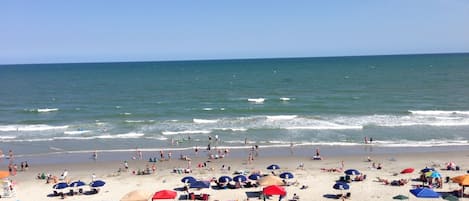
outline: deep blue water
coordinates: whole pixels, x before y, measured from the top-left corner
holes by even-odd
[[[208,136],[219,136],[220,140],[211,144],[222,146],[244,146],[245,137],[250,144],[273,146],[291,144],[324,144],[353,145],[361,144],[365,136],[374,138],[376,146],[426,146],[465,145],[469,139],[469,54],[441,54],[437,55],[414,55],[277,59],[194,61],[63,64],[19,65],[0,66],[0,146],[4,149],[12,148],[24,154],[79,150],[153,148],[180,148],[208,145]]]

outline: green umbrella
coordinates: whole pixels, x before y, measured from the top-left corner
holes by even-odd
[[[458,201],[459,199],[459,198],[453,195],[449,194],[445,196],[443,196],[443,199],[451,201]]]
[[[407,196],[403,195],[396,195],[398,196],[394,196],[393,199],[402,200],[409,199]]]

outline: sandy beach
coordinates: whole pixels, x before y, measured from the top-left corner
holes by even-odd
[[[187,168],[189,161],[175,159],[153,163],[148,163],[148,157],[158,153],[143,153],[143,160],[128,160],[129,171],[118,172],[119,168],[125,170],[123,161],[112,161],[101,159],[78,163],[34,164],[26,171],[19,171],[16,176],[8,177],[13,181],[16,193],[16,197],[1,200],[27,201],[31,200],[42,201],[60,200],[60,197],[51,196],[53,184],[46,184],[46,180],[36,179],[37,173],[44,173],[59,176],[64,170],[68,171],[68,181],[80,180],[89,183],[94,172],[96,179],[102,179],[107,183],[98,194],[88,195],[66,196],[65,200],[115,201],[120,199],[127,193],[134,190],[142,190],[154,193],[154,192],[165,189],[178,190],[185,185],[179,180],[186,176],[192,176],[198,179],[207,180],[224,175],[233,177],[237,171],[271,173],[266,167],[272,164],[278,164],[282,169],[276,170],[277,174],[288,171],[294,174],[294,178],[290,179],[295,185],[285,186],[287,193],[286,200],[291,199],[295,193],[303,200],[336,200],[331,196],[342,192],[331,188],[335,183],[345,173],[325,171],[325,169],[341,168],[343,160],[344,169],[356,169],[366,175],[366,179],[362,181],[351,181],[350,188],[351,197],[347,200],[392,200],[393,196],[401,194],[407,196],[412,200],[418,199],[408,191],[416,185],[422,185],[420,181],[411,181],[420,177],[418,171],[425,167],[434,167],[439,170],[443,179],[465,174],[469,165],[469,151],[448,151],[442,152],[375,154],[359,154],[340,156],[330,156],[322,152],[323,160],[313,160],[309,157],[292,154],[291,156],[262,156],[262,152],[250,165],[246,158],[228,155],[224,158],[218,159],[208,159],[205,152],[197,156],[191,156],[192,173],[173,173],[174,168]],[[261,187],[253,188],[228,189],[220,190],[214,188],[202,190],[210,195],[210,200],[244,200],[262,189]],[[403,186],[386,185],[378,181],[378,177],[387,179],[389,181],[403,179],[412,180]],[[443,188],[436,188],[436,192],[450,192],[461,188],[457,183],[443,183]],[[136,175],[132,172],[152,166],[154,163],[157,168],[156,172],[149,175]],[[456,171],[442,170],[448,161],[454,161],[462,170]],[[410,174],[399,174],[404,168],[415,168],[414,172]],[[276,148],[266,150],[260,150],[265,152],[280,151],[284,152],[288,149]],[[185,199],[186,192],[178,191],[178,199]],[[373,163],[382,165],[382,169],[372,168]],[[208,167],[197,167],[205,162]],[[278,197],[274,196],[269,199],[278,201]],[[256,196],[249,200],[259,200]],[[89,187],[85,185],[84,190],[88,191]],[[309,188],[301,189],[302,185]],[[298,168],[303,163],[304,168]],[[372,162],[367,161],[369,156]],[[212,181],[212,186],[216,185]]]

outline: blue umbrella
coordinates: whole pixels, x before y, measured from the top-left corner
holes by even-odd
[[[196,181],[192,183],[190,183],[190,188],[210,188],[210,182],[208,181]]]
[[[275,164],[273,164],[267,167],[268,170],[273,170],[280,169],[280,166]]]
[[[249,175],[248,179],[249,178],[251,180],[257,180],[262,176],[259,174],[254,173],[254,174]]]
[[[334,189],[341,190],[347,190],[351,187],[346,183],[342,182],[338,182],[334,184],[333,187]]]
[[[77,180],[79,181],[77,181],[70,183],[69,187],[78,187],[86,185],[83,181]]]
[[[218,181],[221,183],[226,183],[232,181],[232,178],[228,176],[223,176],[219,177]]]
[[[420,171],[420,172],[424,173],[432,171],[436,171],[434,170],[436,169],[427,167],[423,169]]]
[[[279,178],[288,179],[294,178],[294,175],[292,173],[288,172],[284,172],[279,175],[281,177]]]
[[[105,182],[101,180],[97,180],[95,181],[94,181],[91,183],[90,184],[91,187],[101,187],[105,185]]]
[[[182,177],[181,182],[186,183],[192,183],[196,181],[197,180],[193,177],[191,176],[187,176],[183,178]]]
[[[246,176],[242,175],[238,175],[236,176],[232,179],[236,182],[245,182],[247,180]]]
[[[344,173],[348,175],[360,175],[360,172],[358,170],[354,169],[349,169],[344,172]]]
[[[415,188],[417,189],[413,189],[409,191],[417,197],[428,198],[436,198],[440,197],[440,194],[436,192],[431,189],[427,188]]]
[[[68,184],[64,182],[60,182],[62,183],[58,183],[53,186],[53,189],[63,189],[68,187]]]

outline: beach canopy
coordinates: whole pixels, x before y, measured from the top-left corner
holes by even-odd
[[[7,171],[0,171],[0,179],[2,179],[8,177],[9,177],[10,173]]]
[[[68,184],[65,182],[61,182],[59,183],[58,183],[54,185],[53,184],[53,189],[63,189],[68,187]]]
[[[347,183],[343,182],[338,182],[334,184],[333,187],[334,189],[339,190],[348,190],[350,187]]]
[[[232,181],[232,178],[228,176],[223,176],[219,177],[218,181],[221,183],[226,183]]]
[[[148,201],[151,195],[151,193],[146,191],[140,190],[135,190],[128,193],[121,198],[120,201]]]
[[[279,175],[281,177],[279,178],[288,179],[294,178],[294,175],[290,172],[284,172]]]
[[[414,168],[407,168],[403,170],[402,169],[401,174],[406,174],[413,173],[414,172]]]
[[[459,184],[463,186],[465,186],[469,185],[469,174],[465,174],[467,175],[462,175],[455,177],[451,178],[452,181]]]
[[[275,170],[280,169],[280,166],[275,164],[273,164],[269,166],[266,168],[269,170]]]
[[[346,174],[349,175],[360,175],[360,172],[358,170],[354,169],[349,169],[343,172]]]
[[[170,190],[162,190],[157,192],[153,195],[152,200],[165,199],[175,199],[177,196],[177,192]]]
[[[261,175],[259,174],[255,173],[250,175],[247,177],[251,180],[257,180],[261,178]]]
[[[422,198],[439,198],[440,196],[440,194],[436,192],[431,189],[427,188],[415,188],[417,189],[413,189],[409,191],[417,197]]]
[[[258,181],[259,185],[263,186],[278,185],[282,185],[284,184],[281,178],[272,175],[268,175],[268,176],[261,177]]]
[[[181,182],[186,183],[192,183],[196,181],[197,181],[194,177],[190,176],[187,176],[183,178],[182,177]]]
[[[190,188],[210,188],[210,182],[208,181],[202,181],[198,180],[200,181],[196,181],[192,183],[190,183]]]
[[[246,176],[242,175],[238,175],[234,177],[233,180],[233,181],[238,182],[245,182],[247,180]]]
[[[91,187],[101,187],[105,185],[105,182],[101,180],[97,180],[95,181],[94,181],[91,183],[90,184]]]
[[[264,187],[262,192],[263,194],[268,196],[275,195],[279,195],[284,196],[286,195],[286,191],[283,187],[276,185],[269,185],[271,186]]]
[[[79,181],[75,181],[71,183],[70,183],[69,187],[78,187],[86,185],[83,181],[77,180]]]

